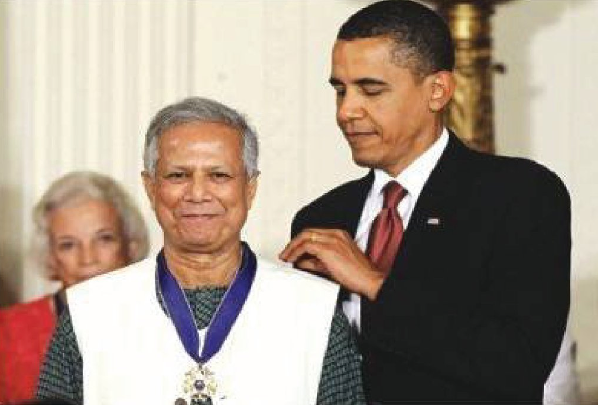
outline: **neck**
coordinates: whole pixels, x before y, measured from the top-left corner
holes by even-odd
[[[232,247],[224,251],[201,253],[181,251],[167,245],[164,246],[164,254],[168,268],[183,288],[194,288],[206,286],[226,286],[230,283],[241,263],[242,257],[241,243],[237,243]]]
[[[432,128],[414,139],[412,143],[406,148],[410,152],[389,168],[383,168],[390,176],[395,177],[397,176],[412,163],[425,152],[438,140],[442,133],[444,127],[441,120],[437,120],[434,124]]]

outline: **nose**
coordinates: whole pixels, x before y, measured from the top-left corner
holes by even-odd
[[[209,194],[208,185],[205,176],[200,174],[196,174],[192,177],[192,181],[189,182],[187,187],[185,191],[185,200],[192,202],[200,202],[206,198]]]
[[[351,92],[347,91],[343,97],[338,99],[337,104],[337,119],[339,123],[343,123],[362,118],[364,117],[365,113],[362,103],[359,97],[355,94]]]
[[[83,244],[83,245],[81,249],[80,260],[83,266],[88,265],[96,263],[98,255],[97,256],[96,246],[92,243]]]

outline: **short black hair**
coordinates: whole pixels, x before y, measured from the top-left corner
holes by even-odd
[[[393,61],[398,65],[409,68],[414,74],[423,77],[438,71],[453,71],[455,62],[454,47],[449,28],[443,18],[430,8],[416,2],[408,0],[384,0],[372,4],[360,10],[351,16],[341,27],[337,36],[337,40],[350,40],[378,37],[389,37],[394,43]]]

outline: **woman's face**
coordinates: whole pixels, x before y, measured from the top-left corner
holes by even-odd
[[[49,265],[54,269],[58,279],[67,287],[103,273],[125,266],[129,262],[128,245],[116,210],[110,203],[100,200],[90,199],[54,209],[48,215],[50,246]]]

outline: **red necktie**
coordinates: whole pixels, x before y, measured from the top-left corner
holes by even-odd
[[[383,207],[373,223],[370,231],[368,243],[367,254],[370,259],[378,269],[386,274],[388,274],[392,266],[400,244],[403,234],[403,222],[397,210],[398,204],[407,193],[400,184],[395,181],[391,181],[383,188],[384,196]]]

